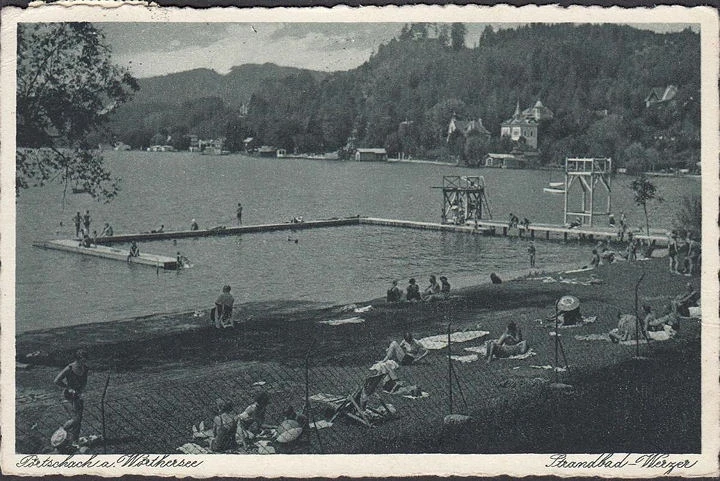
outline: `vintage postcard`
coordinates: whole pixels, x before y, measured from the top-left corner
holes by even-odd
[[[292,476],[531,475],[631,477],[718,476],[718,17],[713,9],[669,7],[651,9],[454,7],[196,9],[92,2],[2,9],[1,68],[2,446],[2,472],[27,475]]]

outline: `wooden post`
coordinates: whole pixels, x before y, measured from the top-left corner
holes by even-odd
[[[110,374],[108,373],[101,398],[101,419],[102,429],[103,449],[103,453],[107,455],[107,440],[106,429],[105,406],[105,399],[109,384],[110,378]]]
[[[504,226],[503,229],[503,236],[507,236],[508,232],[508,227]]]
[[[453,399],[452,378],[452,374],[451,343],[451,325],[452,324],[448,323],[447,339],[448,341],[448,372],[449,406],[449,414],[453,414]]]
[[[564,241],[567,242],[568,238],[568,233],[566,232],[563,233],[564,239]]]
[[[550,238],[550,232],[548,229],[546,232],[546,239],[549,240]]]
[[[530,235],[531,239],[535,240],[534,239],[535,237],[535,233],[534,229],[530,229]]]

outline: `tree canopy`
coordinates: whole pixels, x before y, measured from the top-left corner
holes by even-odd
[[[299,152],[328,151],[344,148],[351,137],[356,147],[381,147],[417,158],[443,158],[459,156],[474,164],[485,150],[508,152],[517,146],[500,137],[500,124],[511,117],[518,101],[522,109],[533,106],[538,99],[555,114],[553,118],[538,122],[539,161],[546,164],[560,163],[565,156],[612,156],[614,165],[635,172],[675,167],[696,168],[700,144],[700,36],[690,30],[662,34],[621,25],[533,24],[496,31],[488,25],[473,48],[465,47],[465,24],[415,23],[403,26],[398,36],[381,45],[369,60],[353,70],[320,75],[315,72],[278,72],[262,81],[231,89],[248,93],[247,116],[243,111],[240,126],[233,120],[235,135],[249,135],[263,143]],[[195,125],[169,107],[148,114],[149,104],[138,102],[132,115],[127,111],[118,131],[128,133],[142,126],[148,139],[160,129],[170,132],[186,129],[189,133],[222,136],[227,123],[203,118]],[[493,137],[481,146],[477,138],[447,138],[448,123],[454,112],[459,120],[480,120]],[[677,88],[674,99],[646,107],[645,100],[651,90],[671,85]],[[230,97],[222,95],[223,106],[212,117],[229,120],[236,109]]]
[[[67,185],[71,182],[82,186],[94,197],[109,200],[118,190],[118,179],[114,179],[105,168],[101,156],[90,147],[87,135],[101,127],[115,108],[128,100],[138,86],[128,70],[112,63],[110,50],[102,33],[89,23],[56,23],[26,24],[18,26],[17,103],[17,164],[16,187],[18,191],[31,185],[41,185],[49,181],[59,181]]]

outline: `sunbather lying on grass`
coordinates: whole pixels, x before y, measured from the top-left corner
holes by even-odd
[[[503,358],[515,355],[523,354],[528,351],[528,342],[523,340],[521,331],[515,322],[511,321],[504,332],[499,339],[488,341],[486,347],[486,359],[488,363],[492,361],[493,357]]]
[[[404,339],[399,343],[396,341],[392,341],[386,352],[386,356],[382,361],[393,360],[397,362],[401,365],[409,365],[427,355],[427,350],[418,341],[414,339],[412,333],[408,332],[404,334]]]

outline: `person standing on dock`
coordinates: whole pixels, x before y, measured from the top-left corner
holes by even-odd
[[[77,239],[80,235],[80,230],[82,219],[82,217],[79,210],[73,218],[74,224],[75,224],[76,234],[75,233]]]
[[[85,214],[83,216],[83,223],[85,231],[88,235],[90,232],[91,217],[89,211],[90,210],[86,210]]]
[[[129,253],[127,258],[127,262],[129,262],[131,257],[139,257],[140,254],[138,245],[137,245],[136,241],[132,240],[131,243]]]
[[[242,212],[243,208],[241,203],[238,203],[236,215],[238,225],[242,225]]]
[[[528,246],[528,250],[530,265],[531,268],[535,268],[536,250],[536,249],[534,241],[531,241]]]
[[[74,361],[65,367],[54,379],[54,384],[64,389],[63,396],[71,405],[72,413],[72,419],[64,425],[65,429],[71,434],[74,441],[78,441],[84,408],[84,401],[81,393],[86,389],[88,374],[88,369],[86,362],[88,355],[84,349],[80,349],[76,351]]]

